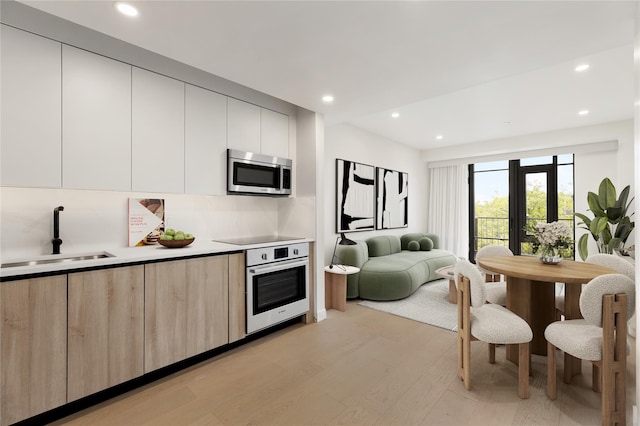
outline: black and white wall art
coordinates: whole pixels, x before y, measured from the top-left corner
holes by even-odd
[[[375,167],[341,159],[336,159],[336,191],[337,197],[336,201],[337,211],[337,233],[370,230],[375,230]]]
[[[409,174],[377,167],[377,198],[376,202],[377,208],[377,214],[376,229],[402,228],[408,226],[408,175]]]

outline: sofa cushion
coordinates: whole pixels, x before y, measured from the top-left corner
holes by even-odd
[[[431,251],[433,248],[433,242],[430,238],[426,237],[423,237],[418,241],[420,249],[420,250],[425,251]],[[409,243],[410,244],[413,242]]]
[[[367,239],[366,241],[368,248],[368,254],[370,258],[375,257],[384,256],[401,252],[401,246],[400,239],[396,236],[392,236],[388,235],[386,236],[379,236]]]
[[[408,250],[407,244],[411,241],[418,241],[422,238],[426,237],[432,240],[434,249],[440,249],[439,239],[438,235],[430,233],[409,233],[403,235],[400,237],[401,245],[401,250]]]
[[[417,241],[410,241],[408,244],[408,250],[413,251],[419,251],[421,248],[420,243]]]

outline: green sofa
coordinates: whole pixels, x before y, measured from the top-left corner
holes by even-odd
[[[439,278],[435,272],[439,268],[455,264],[457,260],[456,256],[450,251],[439,249],[439,237],[434,234],[413,233],[400,236],[378,236],[362,241],[357,241],[356,245],[337,246],[336,255],[342,263],[360,268],[360,273],[349,275],[347,281],[347,298],[357,298],[382,301],[397,300],[407,297],[416,291],[422,284]]]

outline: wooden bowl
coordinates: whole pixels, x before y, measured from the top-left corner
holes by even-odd
[[[160,239],[159,238],[158,243],[168,248],[181,248],[187,246],[192,243],[195,239],[196,238],[190,238],[192,239],[176,240],[164,240]]]

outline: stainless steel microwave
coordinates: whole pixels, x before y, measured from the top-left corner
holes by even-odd
[[[283,158],[236,150],[227,149],[227,194],[236,194],[264,195],[275,196],[287,196],[291,194],[291,182],[292,160]]]

